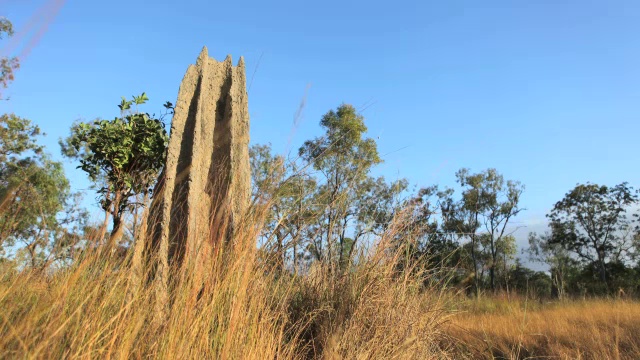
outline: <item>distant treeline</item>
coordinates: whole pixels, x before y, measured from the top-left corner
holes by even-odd
[[[610,186],[587,183],[578,185],[555,204],[548,216],[550,230],[543,234],[529,234],[529,248],[518,251],[515,244],[513,219],[524,210],[520,200],[525,187],[519,181],[507,180],[494,168],[476,172],[464,168],[456,173],[457,189],[434,186],[416,187],[404,179],[392,181],[372,176],[372,169],[383,162],[374,139],[366,137],[365,119],[351,105],[343,104],[321,117],[320,124],[324,133],[303,143],[296,154],[275,155],[269,145],[255,145],[250,149],[254,206],[269,209],[258,245],[275,270],[282,273],[304,273],[315,263],[321,263],[336,272],[347,272],[367,247],[391,233],[395,252],[403,255],[397,270],[429,274],[425,279],[453,284],[473,295],[488,291],[515,291],[536,296],[637,295],[640,291],[640,239],[636,215],[631,211],[638,201],[638,192],[626,183]],[[83,249],[101,246],[118,246],[123,254],[131,248],[153,194],[153,188],[164,163],[168,136],[163,118],[172,113],[172,103],[164,104],[167,112],[158,117],[137,110],[148,99],[145,93],[119,103],[121,115],[112,120],[74,123],[67,138],[60,140],[62,154],[78,163],[91,181],[105,216],[101,224],[90,223],[88,211],[82,207],[80,194],[72,192],[61,163],[53,160],[39,143],[40,129],[29,120],[9,113],[0,117],[0,265],[9,269],[35,268],[45,271],[69,265]],[[20,63],[14,58],[1,58],[0,86],[7,87]],[[549,272],[534,271],[524,267],[517,256],[548,265]],[[0,20],[0,37],[13,34],[12,24],[4,18]]]

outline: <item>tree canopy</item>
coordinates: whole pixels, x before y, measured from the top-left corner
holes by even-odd
[[[0,251],[14,245],[18,242],[23,243],[28,251],[29,263],[33,266],[38,264],[47,265],[58,259],[58,255],[69,250],[76,243],[71,241],[70,235],[79,228],[73,229],[77,224],[82,224],[85,214],[74,207],[77,203],[78,195],[72,193],[61,163],[52,160],[38,143],[38,138],[42,135],[40,129],[30,121],[12,114],[5,114],[0,117]],[[80,221],[71,226],[71,219]]]
[[[113,223],[112,235],[109,240],[110,247],[115,246],[123,234],[123,215],[140,204],[130,202],[133,197],[139,194],[149,194],[164,164],[168,142],[168,137],[163,121],[146,113],[137,112],[137,106],[145,103],[148,99],[145,93],[135,97],[131,100],[122,99],[120,106],[121,116],[110,120],[96,120],[90,123],[78,122],[72,127],[70,136],[60,142],[64,155],[76,159],[80,162],[79,168],[86,172],[91,180],[99,184],[97,191],[100,195],[100,204],[103,209],[112,215]],[[172,105],[168,102],[165,107],[170,109]],[[131,109],[132,104],[136,105],[135,109]]]
[[[15,57],[0,57],[0,90],[3,88],[7,88],[10,83],[14,80],[14,71],[19,68],[19,60]],[[0,17],[0,41],[6,37],[10,37],[14,35],[13,27],[12,23],[8,19],[4,17]]]
[[[578,185],[566,194],[564,198],[556,203],[548,216],[550,221],[551,235],[546,239],[547,247],[557,246],[568,251],[577,256],[578,260],[595,267],[599,274],[599,279],[606,287],[608,283],[607,272],[607,264],[612,262],[621,263],[627,262],[632,254],[634,234],[631,218],[626,215],[630,206],[637,203],[638,197],[631,187],[626,182],[612,187],[588,183]]]

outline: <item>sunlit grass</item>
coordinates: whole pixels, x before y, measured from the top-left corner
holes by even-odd
[[[545,358],[572,359],[640,359],[640,303],[631,301],[598,299],[545,303],[518,298],[507,300],[490,298],[462,303],[458,314],[454,316],[446,331],[453,339],[449,344],[455,357],[481,359],[504,358],[510,359]]]
[[[401,224],[389,229],[366,254],[359,254],[357,263],[343,272],[317,262],[300,275],[275,271],[268,253],[253,246],[260,226],[249,226],[232,241],[222,246],[206,271],[204,284],[195,288],[188,276],[173,289],[170,312],[158,322],[153,286],[143,286],[131,275],[131,252],[126,259],[88,251],[69,268],[50,274],[27,271],[0,270],[0,358],[68,359],[129,359],[152,358],[179,359],[507,359],[547,358],[574,359],[640,359],[640,303],[620,300],[590,300],[555,302],[532,300],[517,295],[483,296],[476,300],[435,281],[433,286],[419,271],[398,272],[398,262],[403,253],[391,251],[390,239],[397,239],[402,230]]]
[[[296,359],[315,358],[338,359],[346,358],[377,359],[397,358],[408,359],[447,358],[438,347],[441,324],[445,318],[437,291],[423,288],[418,277],[399,276],[395,269],[395,258],[385,246],[384,239],[347,272],[338,272],[326,266],[314,266],[304,275],[279,274],[266,265],[270,263],[256,247],[249,245],[256,237],[255,228],[224,247],[208,270],[203,292],[199,292],[187,281],[179,283],[173,292],[171,311],[161,322],[157,322],[153,286],[141,287],[131,278],[130,258],[124,259],[88,252],[71,267],[51,274],[32,272],[4,272],[0,277],[0,358],[76,359],[105,358],[129,359],[144,358],[199,359]]]

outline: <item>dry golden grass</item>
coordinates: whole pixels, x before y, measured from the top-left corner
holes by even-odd
[[[319,269],[301,280],[296,295],[300,296],[296,305],[298,311],[302,311],[303,316],[316,313],[311,325],[304,330],[315,329],[317,338],[311,344],[307,357],[317,358],[319,354],[324,359],[442,359],[450,357],[439,349],[439,340],[444,336],[441,329],[446,316],[443,310],[442,298],[435,289],[425,291],[418,282],[410,278],[399,279],[393,276],[392,267],[387,264],[381,265],[370,258],[367,263],[362,264],[350,275],[334,279],[323,269]],[[308,334],[303,334],[300,340],[309,340]],[[316,351],[322,350],[321,354]]]
[[[497,358],[518,359],[640,359],[640,303],[620,300],[586,300],[547,304],[541,304],[535,301],[529,302],[519,299],[509,301],[502,299],[486,299],[474,301],[469,301],[460,307],[464,310],[453,316],[446,330],[451,337],[448,343],[449,350],[458,358],[489,359]]]
[[[121,359],[140,358],[237,358],[240,354],[244,357],[262,358],[290,357],[293,347],[282,347],[284,316],[267,295],[264,281],[255,278],[252,260],[243,263],[239,261],[210,279],[210,289],[200,301],[184,296],[188,291],[178,292],[171,314],[161,326],[154,326],[154,311],[151,289],[145,289],[131,297],[126,266],[116,270],[112,263],[102,261],[98,258],[90,257],[71,269],[51,277],[27,273],[5,276],[0,286],[0,306],[2,310],[0,326],[0,358],[33,358],[46,359],[69,358],[117,358]]]
[[[0,358],[50,359],[55,358],[90,359],[98,358],[245,359],[487,359],[496,358],[519,359],[536,358],[581,359],[640,359],[640,302],[593,300],[546,304],[520,299],[484,298],[477,301],[449,294],[450,290],[434,288],[426,290],[412,277],[398,278],[393,270],[393,259],[384,260],[380,252],[374,253],[348,274],[339,276],[323,267],[315,267],[306,276],[287,276],[275,278],[269,274],[255,250],[246,248],[230,257],[236,260],[214,268],[206,291],[199,301],[189,296],[187,284],[177,292],[171,314],[164,324],[153,326],[152,289],[144,289],[131,296],[127,265],[117,267],[101,258],[89,256],[70,269],[50,276],[34,273],[2,273],[0,279]]]
[[[188,277],[174,287],[171,310],[161,323],[157,321],[153,287],[140,287],[132,276],[130,261],[105,256],[103,252],[87,253],[71,267],[49,275],[27,271],[18,273],[0,269],[0,359],[133,359],[150,358],[173,359],[426,359],[493,358],[640,359],[640,303],[598,300],[546,305],[517,298],[508,300],[495,298],[473,300],[454,294],[444,286],[424,287],[424,277],[411,270],[402,275],[396,271],[398,257],[389,248],[387,239],[396,238],[403,228],[393,227],[367,255],[358,255],[358,263],[345,272],[317,265],[303,275],[284,274],[272,271],[270,260],[253,245],[259,231],[254,227],[216,252],[218,256],[208,269],[203,292],[195,291]]]
[[[3,271],[0,275],[0,358],[55,359],[130,359],[153,358],[176,359],[339,359],[423,359],[448,357],[438,347],[443,314],[438,294],[424,292],[417,278],[398,278],[394,270],[394,259],[382,245],[348,272],[341,275],[324,267],[315,267],[305,276],[275,276],[254,246],[229,246],[213,264],[199,300],[188,281],[177,285],[170,314],[160,325],[154,320],[153,287],[136,289],[132,280],[129,262],[90,253],[70,268],[51,275],[31,272],[14,273]],[[255,239],[256,233],[246,234],[246,239]]]

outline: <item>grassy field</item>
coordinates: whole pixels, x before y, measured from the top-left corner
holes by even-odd
[[[393,261],[388,261],[383,251],[375,252],[347,275],[338,276],[322,267],[313,268],[304,276],[271,276],[254,247],[240,246],[224,254],[226,261],[215,261],[200,297],[188,281],[180,282],[174,292],[172,309],[167,318],[157,321],[153,304],[154,288],[137,288],[126,263],[90,254],[71,268],[51,275],[3,271],[0,276],[0,359],[25,358],[51,359],[66,358],[88,359],[92,358],[129,359],[153,358],[190,359],[290,359],[320,358],[331,359],[446,358],[438,346],[445,315],[438,296],[427,296],[419,290],[419,281],[410,278],[398,279],[393,273]]]
[[[640,359],[640,303],[621,300],[584,300],[550,303],[543,304],[537,301],[528,301],[521,299],[490,298],[486,299],[462,302],[459,308],[459,312],[452,317],[445,330],[455,341],[450,343],[449,353],[460,357],[478,359],[491,359],[495,358],[514,359]]]
[[[567,359],[640,359],[640,302],[593,300],[548,304],[516,298],[484,298],[474,300],[455,294],[454,290],[436,286],[425,289],[418,277],[400,276],[395,272],[396,259],[382,243],[348,273],[340,275],[323,267],[314,267],[304,276],[275,276],[254,246],[235,246],[219,252],[221,258],[213,262],[202,291],[187,280],[179,283],[173,293],[172,310],[166,318],[159,320],[153,304],[154,288],[140,288],[132,277],[128,261],[88,254],[68,269],[49,275],[31,272],[0,271],[0,359],[135,359],[150,358],[183,359],[508,359],[554,358]],[[255,234],[248,234],[246,239],[255,239]]]

